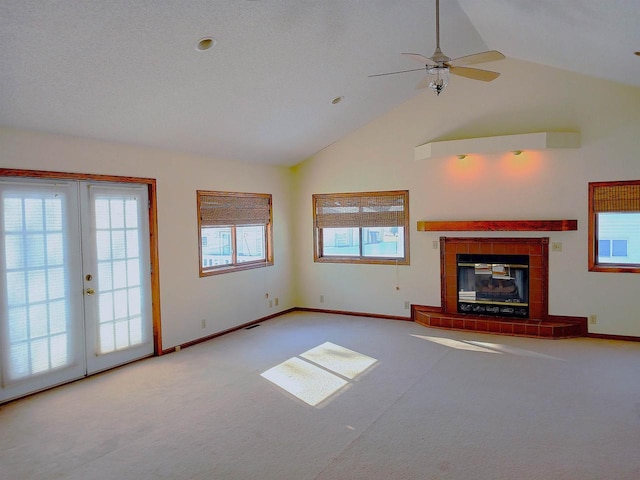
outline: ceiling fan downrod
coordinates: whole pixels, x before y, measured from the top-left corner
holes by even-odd
[[[439,8],[439,0],[436,0],[436,48],[431,58],[437,65],[431,66],[427,65],[427,74],[429,78],[429,88],[438,96],[445,89],[448,84],[449,76],[449,68],[444,64],[450,60],[450,58],[443,54],[440,48]]]

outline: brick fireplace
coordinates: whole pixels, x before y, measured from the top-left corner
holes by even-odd
[[[414,305],[412,309],[412,318],[418,323],[431,327],[481,331],[500,334],[558,338],[581,336],[587,332],[586,319],[580,317],[550,316],[548,310],[549,260],[548,262],[549,237],[531,238],[484,238],[440,237],[441,305],[436,307]],[[523,318],[506,318],[485,312],[485,308],[481,306],[474,312],[465,313],[459,311],[459,288],[458,267],[460,255],[475,254],[488,257],[505,258],[509,256],[528,257],[528,311]]]

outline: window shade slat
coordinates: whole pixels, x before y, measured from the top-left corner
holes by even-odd
[[[399,222],[398,216],[393,212],[381,212],[377,213],[364,213],[342,214],[324,214],[318,224],[318,228],[333,228],[368,227],[395,227],[403,225],[403,220]]]
[[[632,184],[630,185],[622,185],[596,186],[593,191],[593,208],[594,212],[636,212],[640,211],[640,184]]]
[[[270,223],[270,196],[232,196],[237,194],[220,194],[200,195],[200,214],[202,227],[230,226],[245,225],[266,225]]]
[[[405,216],[407,208],[405,204],[406,192],[395,192],[382,192],[355,194],[347,196],[339,194],[332,195],[330,194],[314,196],[315,204],[316,228],[380,227],[400,227],[405,225]]]

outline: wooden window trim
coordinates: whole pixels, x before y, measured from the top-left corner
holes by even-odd
[[[597,190],[603,188],[633,186],[640,186],[640,180],[632,181],[589,182],[589,208],[588,231],[589,248],[588,251],[588,270],[594,272],[625,273],[640,273],[640,265],[636,264],[619,264],[611,263],[603,264],[597,262],[598,254],[598,239],[597,235],[598,229],[598,212],[606,210],[600,210],[599,206],[600,202],[597,198]],[[637,210],[626,210],[624,203],[622,206],[622,212],[626,211],[631,212]]]
[[[319,263],[362,264],[395,265],[410,265],[409,216],[409,190],[395,190],[393,191],[358,192],[327,194],[312,194],[313,223],[314,262]],[[397,196],[401,194],[404,198],[403,210],[404,254],[404,258],[384,257],[344,256],[322,256],[321,254],[324,250],[323,239],[321,233],[321,228],[317,226],[318,222],[317,215],[317,204],[318,200],[342,198]],[[362,247],[363,226],[359,226],[360,246]]]
[[[272,194],[237,192],[229,192],[197,190],[198,243],[199,276],[204,277],[271,266],[274,264],[273,245],[273,213]],[[249,262],[237,263],[236,234],[237,227],[243,225],[224,225],[231,228],[232,241],[232,264],[228,265],[211,267],[203,267],[202,262],[203,255],[202,250],[202,228],[203,224],[202,215],[202,199],[207,196],[215,196],[237,198],[257,198],[268,199],[269,211],[268,222],[265,226],[265,259]]]

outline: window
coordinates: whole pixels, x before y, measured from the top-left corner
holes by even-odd
[[[640,273],[640,180],[636,181],[604,182],[589,183],[589,270],[605,272],[627,272]]]
[[[628,240],[606,240],[598,239],[598,253],[599,261],[603,262],[602,258],[615,257],[628,257]]]
[[[314,222],[314,258],[315,262],[386,264],[409,264],[408,191],[399,191],[326,194],[313,194]]]
[[[273,265],[272,240],[272,195],[265,194],[201,191],[197,191],[199,219],[199,246],[200,276],[205,276]]]

